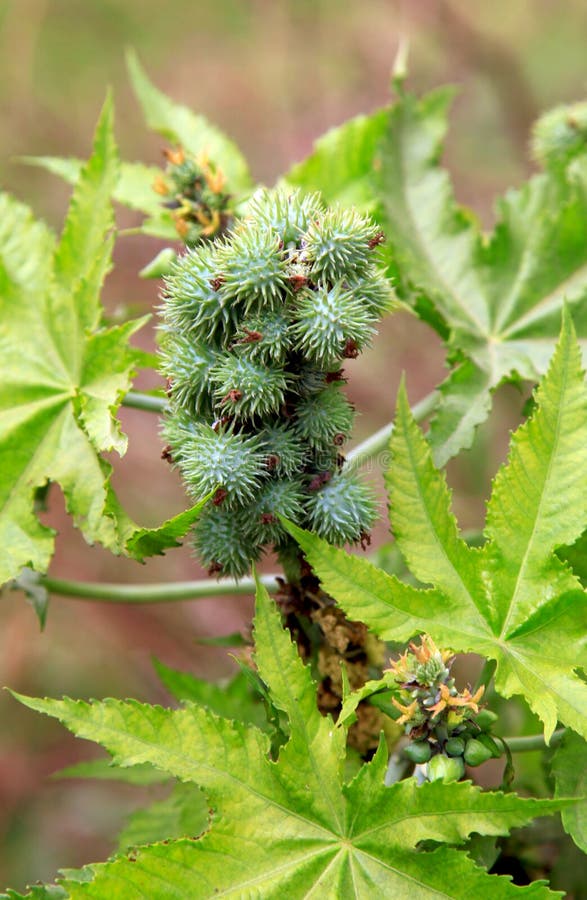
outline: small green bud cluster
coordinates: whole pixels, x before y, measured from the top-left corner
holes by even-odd
[[[440,651],[429,636],[423,635],[419,646],[412,642],[408,650],[389,667],[400,689],[400,699],[394,698],[392,702],[401,714],[397,722],[404,725],[412,741],[403,751],[404,755],[416,764],[427,764],[428,780],[458,780],[464,773],[464,765],[477,766],[491,758],[499,758],[503,752],[489,732],[497,717],[488,709],[479,709],[478,704],[485,690],[481,687],[474,695],[467,689],[459,693],[449,672],[453,659],[449,651]]]
[[[337,545],[362,541],[375,516],[375,504],[370,490],[346,471],[340,451],[352,428],[354,409],[343,393],[342,361],[354,357],[370,343],[380,317],[391,308],[392,296],[388,281],[377,266],[376,249],[383,235],[369,219],[351,210],[326,209],[317,196],[263,191],[254,196],[243,219],[222,239],[192,248],[179,258],[166,282],[162,336],[163,370],[169,381],[170,410],[164,429],[169,454],[181,470],[190,493],[198,500],[215,490],[214,501],[196,525],[195,540],[198,553],[213,572],[240,577],[270,544],[285,555],[290,542],[277,517],[282,515]]]
[[[532,134],[532,150],[534,158],[543,165],[552,168],[558,168],[566,166],[579,154],[584,154],[587,149],[587,102],[582,102],[569,105],[561,105],[546,113],[538,119],[534,126]]]
[[[429,780],[442,780],[446,782],[456,780],[464,776],[465,766],[476,767],[493,758],[502,757],[503,750],[489,732],[497,717],[490,710],[482,709],[478,715],[462,723],[449,732],[441,726],[429,740],[417,740],[408,745],[403,751],[405,756],[417,765],[427,763],[426,773]]]
[[[222,171],[203,154],[196,156],[186,153],[182,147],[164,150],[167,161],[165,174],[157,178],[154,187],[157,192],[165,198],[163,205],[171,212],[178,235],[187,246],[194,246],[207,239],[211,239],[223,233],[231,222],[230,197],[225,190],[225,180]]]

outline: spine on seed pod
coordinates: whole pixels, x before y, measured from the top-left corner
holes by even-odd
[[[342,448],[352,429],[354,410],[344,393],[343,362],[358,355],[371,342],[379,319],[392,308],[393,297],[388,281],[377,266],[377,249],[384,236],[368,218],[350,209],[326,208],[316,195],[261,191],[250,202],[246,216],[221,237],[186,250],[167,277],[162,310],[162,369],[169,382],[170,410],[163,427],[168,454],[181,471],[189,492],[196,500],[215,490],[213,502],[195,527],[195,547],[210,572],[237,577],[244,575],[267,548],[274,547],[285,565],[292,552],[291,542],[279,523],[279,513],[337,545],[363,541],[375,517],[375,502],[370,490],[354,476],[345,472]]]

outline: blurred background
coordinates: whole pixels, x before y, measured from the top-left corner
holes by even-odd
[[[419,92],[450,81],[459,87],[446,154],[460,201],[470,205],[487,227],[492,223],[494,195],[526,178],[532,169],[527,152],[528,130],[537,113],[557,103],[585,98],[587,6],[583,0],[493,0],[488,4],[459,0],[214,0],[176,0],[172,3],[133,0],[0,0],[0,175],[3,188],[13,192],[59,230],[70,191],[54,177],[18,163],[19,154],[88,155],[95,122],[108,85],[115,90],[118,138],[123,159],[160,163],[162,141],[146,132],[123,65],[125,47],[134,46],[153,81],[173,98],[208,116],[238,142],[247,156],[255,178],[267,184],[311,150],[313,140],[329,127],[388,102],[391,69],[401,36],[410,39],[409,85]],[[12,591],[0,600],[0,684],[31,695],[132,696],[153,702],[170,701],[153,672],[151,657],[209,678],[225,678],[235,668],[223,650],[197,645],[198,636],[226,634],[247,626],[252,608],[251,598],[224,598],[140,608],[53,598],[44,634],[24,597]],[[106,858],[113,846],[113,835],[146,794],[126,786],[49,779],[53,771],[93,754],[92,746],[71,738],[57,725],[25,709],[4,693],[0,698],[0,888],[53,878],[58,868]],[[405,314],[385,322],[374,348],[349,367],[349,393],[359,409],[356,440],[390,420],[400,372],[407,371],[410,397],[415,403],[443,378],[443,353],[437,336]],[[127,508],[140,523],[153,526],[186,506],[178,476],[160,459],[161,447],[155,415],[126,409],[120,415],[131,442],[125,459],[116,462],[114,485]],[[141,566],[87,546],[66,520],[59,490],[53,490],[45,520],[60,530],[52,574],[88,580],[160,582],[197,578],[203,574],[187,547]],[[520,410],[520,397],[504,390],[497,399],[498,413],[477,441],[477,448],[449,470],[462,527],[479,525],[490,480]],[[122,305],[144,313],[157,301],[157,285],[137,279],[136,273],[160,247],[148,237],[125,237],[118,242],[115,270],[107,282],[105,303],[111,314]],[[147,327],[139,341],[153,349],[153,333]],[[376,543],[387,540],[383,523],[375,532]],[[133,223],[129,213],[121,214],[121,223]]]

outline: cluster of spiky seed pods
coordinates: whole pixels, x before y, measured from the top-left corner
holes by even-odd
[[[377,247],[384,236],[368,218],[348,209],[326,209],[316,194],[259,191],[251,201],[244,218],[222,239],[202,244],[180,256],[166,281],[162,335],[163,370],[169,381],[170,410],[163,429],[170,456],[180,468],[190,493],[198,500],[215,491],[212,502],[195,527],[195,543],[200,556],[211,571],[237,577],[245,574],[266,548],[273,545],[284,560],[292,546],[277,516],[281,515],[338,545],[360,541],[372,524],[376,507],[370,490],[345,470],[341,449],[350,434],[354,412],[342,389],[345,381],[341,366],[345,359],[355,357],[370,342],[379,319],[392,306],[390,284],[377,265]]]

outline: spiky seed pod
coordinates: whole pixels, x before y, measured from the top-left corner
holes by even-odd
[[[249,502],[257,493],[263,479],[267,473],[264,456],[258,436],[248,436],[230,431],[216,430],[205,424],[198,424],[189,442],[182,449],[182,471],[190,491],[197,499],[201,499],[216,488],[223,492],[224,502],[227,506]]]
[[[391,287],[390,281],[374,269],[373,274],[369,274],[364,277],[351,276],[346,279],[346,286],[356,299],[364,305],[367,310],[376,320],[391,312],[398,307],[398,302]]]
[[[262,545],[250,535],[245,516],[223,506],[210,506],[201,517],[194,528],[194,545],[202,561],[212,574],[239,578],[249,570],[251,563],[260,559],[263,551]]]
[[[211,371],[212,382],[215,387],[214,395],[220,408],[228,414],[244,419],[267,415],[276,412],[283,403],[287,382],[283,369],[270,368],[262,364],[229,354],[224,354],[220,362]]]
[[[207,343],[194,341],[184,334],[166,331],[161,342],[162,373],[169,379],[173,403],[194,415],[210,415],[212,408],[210,374],[218,359],[218,352]]]
[[[272,363],[283,364],[287,352],[291,347],[292,340],[289,318],[281,311],[264,311],[243,320],[237,332],[231,349],[239,354],[252,360],[258,360],[267,366]]]
[[[287,287],[287,275],[282,244],[277,234],[269,230],[262,230],[245,223],[220,246],[218,255],[222,273],[221,296],[225,298],[242,303],[242,308],[245,315],[264,309],[278,308],[283,302],[283,294]]]
[[[311,222],[323,216],[325,211],[324,206],[318,194],[309,194],[302,197],[298,195],[289,195],[283,192],[274,192],[260,191],[253,197],[248,210],[248,218],[264,226],[270,231],[277,234],[286,248],[291,244],[297,244],[301,236],[308,228]]]
[[[339,281],[330,288],[324,283],[318,284],[314,290],[305,289],[297,299],[295,310],[295,321],[292,330],[297,339],[297,347],[306,357],[324,368],[331,366],[343,355],[346,346],[350,340],[359,351],[369,343],[375,332],[376,317],[368,311],[365,304],[346,287],[344,281]]]
[[[305,366],[301,368],[298,374],[293,387],[296,393],[301,397],[306,397],[321,391],[325,389],[329,384],[335,383],[342,385],[346,383],[344,372],[340,367],[340,363],[338,360],[336,365],[329,367],[327,370],[319,369],[313,366]]]
[[[304,487],[301,479],[281,479],[277,477],[273,477],[264,483],[255,502],[243,510],[243,514],[249,519],[251,533],[262,546],[277,541],[283,533],[283,529],[278,519],[278,514],[294,521],[300,521],[304,516]]]
[[[335,382],[326,386],[323,390],[305,397],[297,405],[296,410],[295,433],[307,443],[310,448],[319,450],[342,446],[351,430],[354,415],[353,408],[345,396],[341,393],[339,383]]]
[[[165,451],[167,459],[182,467],[187,455],[191,455],[193,451],[193,443],[195,436],[199,433],[200,423],[190,412],[172,403],[172,413],[164,419],[161,431],[161,435],[167,446]]]
[[[163,338],[164,369],[171,382],[170,414],[163,433],[171,448],[167,453],[181,469],[192,493],[198,498],[218,487],[214,507],[201,521],[197,531],[197,546],[206,562],[224,574],[243,575],[267,543],[273,543],[283,559],[291,556],[292,542],[275,519],[278,511],[304,527],[313,527],[334,543],[359,540],[371,521],[374,507],[367,490],[346,476],[340,450],[352,427],[353,409],[341,390],[345,380],[341,367],[345,359],[355,357],[371,338],[376,318],[389,304],[389,289],[375,266],[375,251],[382,234],[363,215],[338,209],[327,211],[316,196],[263,191],[255,195],[242,222],[217,243],[201,245],[178,260],[166,284]]]
[[[343,472],[335,475],[318,490],[310,494],[307,505],[312,530],[331,543],[338,545],[346,543],[355,543],[371,528],[376,514],[376,503],[371,490],[354,477]]]
[[[280,422],[263,429],[259,434],[260,441],[264,450],[267,468],[277,476],[284,476],[288,478],[303,471],[307,450],[302,442],[288,425]]]
[[[575,104],[559,106],[546,113],[538,119],[533,128],[532,137],[532,151],[535,159],[542,165],[557,168],[562,168],[578,155],[585,152],[587,145],[587,101]]]
[[[305,255],[311,266],[311,275],[317,280],[335,282],[350,276],[362,274],[369,267],[373,257],[373,249],[379,242],[380,231],[370,220],[351,209],[336,208],[327,211],[323,217],[311,223],[304,237]]]
[[[210,342],[221,336],[226,340],[236,327],[237,316],[230,302],[219,291],[219,268],[217,254],[214,248],[207,246],[187,253],[177,259],[171,274],[165,279],[164,308],[165,321],[170,330],[182,334],[191,335],[198,340]]]

